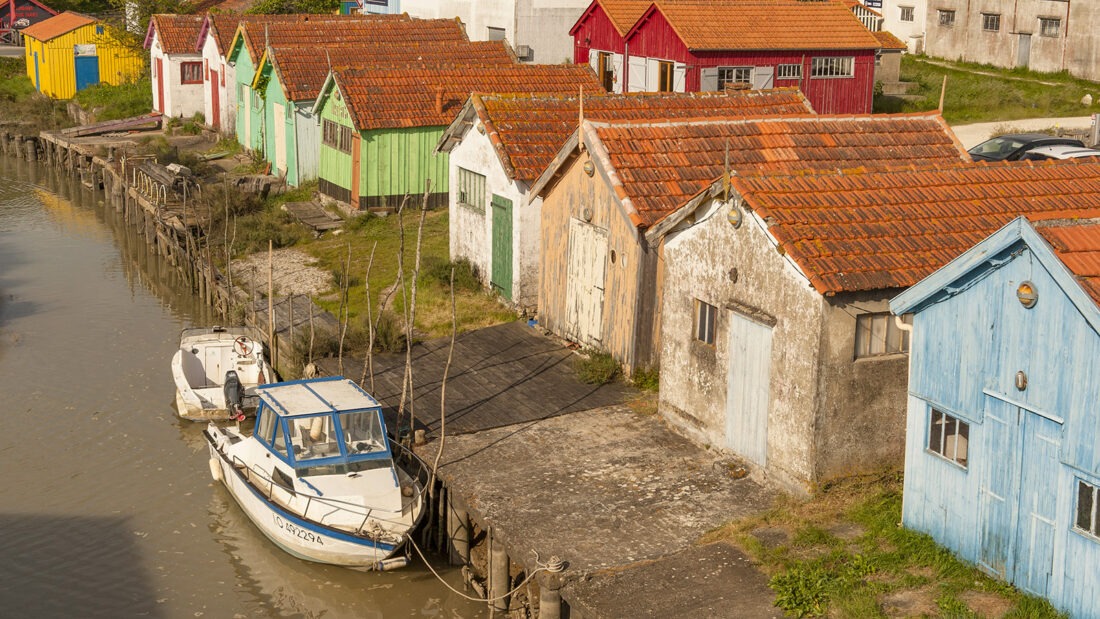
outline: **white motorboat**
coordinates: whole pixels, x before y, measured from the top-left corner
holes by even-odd
[[[176,403],[180,417],[193,420],[240,419],[257,408],[256,387],[271,380],[274,375],[265,364],[263,345],[251,335],[253,330],[243,327],[215,327],[208,328],[191,328],[183,330],[179,349],[173,356],[171,365],[173,377],[177,390]]]
[[[304,560],[362,569],[389,569],[406,565],[408,556],[398,553],[424,512],[425,467],[413,454],[389,442],[380,404],[352,381],[342,377],[327,377],[260,386],[256,391],[260,399],[255,428],[250,437],[234,427],[222,428],[211,422],[204,434],[209,443],[211,475],[223,483],[255,525],[280,548]]]

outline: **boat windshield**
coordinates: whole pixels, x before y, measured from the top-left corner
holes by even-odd
[[[376,410],[340,413],[340,423],[344,433],[345,448],[349,455],[356,455],[382,452],[386,451],[386,443],[379,412]]]
[[[334,425],[334,417],[330,414],[299,417],[288,420],[290,437],[295,459],[300,462],[313,459],[328,458],[341,455],[337,436]]]

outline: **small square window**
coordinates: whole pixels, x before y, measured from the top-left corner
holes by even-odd
[[[931,409],[928,442],[928,451],[953,462],[965,468],[968,466],[968,456],[969,424],[953,416],[935,409]]]
[[[868,313],[856,316],[855,355],[856,359],[861,358],[909,352],[909,333],[899,328],[895,320],[895,316],[890,313]],[[912,323],[912,315],[908,314],[902,317],[902,321],[908,324]]]
[[[695,300],[695,314],[694,337],[697,340],[712,346],[715,344],[715,337],[717,310],[715,306],[700,300]]]
[[[1000,26],[1001,14],[996,14],[982,13],[982,30],[990,32],[996,32],[1000,30]]]
[[[899,21],[904,22],[914,22],[914,7],[910,6],[900,6],[899,8],[900,12],[899,17]]]
[[[1058,37],[1061,33],[1061,20],[1058,18],[1039,18],[1040,26],[1040,35],[1047,37]]]
[[[200,62],[183,62],[180,66],[181,84],[201,84],[203,81],[203,64]]]
[[[1100,499],[1100,488],[1084,481],[1078,479],[1076,514],[1074,528],[1079,531],[1100,538]]]
[[[811,78],[849,78],[854,77],[854,57],[816,57],[811,59]]]
[[[955,10],[946,10],[940,9],[938,12],[938,24],[942,27],[953,27],[955,23]]]
[[[486,176],[458,166],[456,172],[456,202],[480,212],[484,212],[486,205]]]
[[[497,27],[487,27],[487,41],[500,41],[505,40],[506,36],[506,29]]]

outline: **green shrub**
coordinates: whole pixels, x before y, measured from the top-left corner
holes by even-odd
[[[456,261],[445,261],[437,257],[429,257],[424,259],[421,271],[422,280],[436,283],[445,289],[449,287],[452,267],[454,271],[454,284],[456,292],[478,292],[481,288],[481,282],[476,268],[468,259],[462,258]]]
[[[659,369],[655,368],[640,368],[635,370],[631,380],[634,386],[643,391],[651,392],[655,392],[659,391]]]
[[[147,77],[137,81],[119,85],[101,84],[91,86],[78,92],[74,98],[85,110],[98,109],[95,120],[100,121],[123,119],[150,113],[152,109],[152,97],[151,82]]]
[[[619,376],[621,368],[618,362],[608,353],[587,348],[574,362],[574,368],[581,380],[586,383],[600,385],[610,383]]]
[[[406,347],[406,336],[402,322],[397,315],[390,311],[383,311],[378,320],[375,335],[375,349],[380,352],[395,353],[404,351]]]

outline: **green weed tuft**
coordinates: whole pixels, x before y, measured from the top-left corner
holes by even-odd
[[[659,368],[639,368],[634,371],[631,381],[635,387],[643,391],[655,393],[659,391]]]
[[[608,384],[617,378],[621,371],[620,365],[609,353],[592,349],[586,349],[574,360],[574,368],[581,380],[586,383],[599,385]]]

